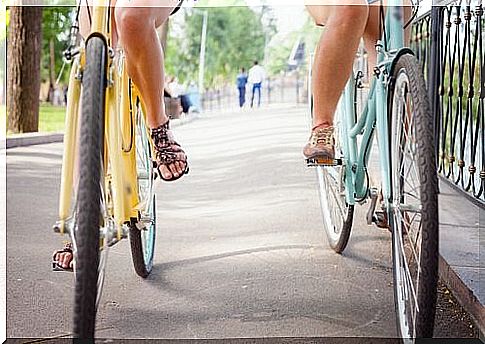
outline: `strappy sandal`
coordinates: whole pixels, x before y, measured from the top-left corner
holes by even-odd
[[[174,181],[182,177],[183,175],[188,174],[189,170],[187,159],[185,153],[174,139],[173,135],[169,127],[169,120],[166,123],[161,125],[157,128],[151,130],[151,136],[153,140],[156,156],[156,164],[160,178],[165,181]],[[185,164],[185,168],[179,176],[175,176],[168,166],[176,162],[181,162]],[[164,178],[160,168],[161,164],[169,170],[172,175],[172,178]],[[183,158],[179,157],[183,154]]]
[[[55,251],[52,257],[52,270],[55,271],[66,271],[71,272],[74,270],[71,267],[65,268],[60,265],[58,260],[56,260],[56,256],[61,253],[71,253],[73,256],[72,260],[74,260],[73,249],[72,243],[68,242],[69,243],[66,243],[64,247],[60,250]]]

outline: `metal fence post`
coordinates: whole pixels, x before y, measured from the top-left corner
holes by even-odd
[[[443,17],[443,9],[439,6],[433,6],[431,10],[431,32],[430,55],[430,60],[428,64],[428,92],[432,113],[434,120],[435,150],[437,166],[439,161],[439,150],[440,136],[441,118],[439,105],[440,99],[439,95],[441,63],[441,39],[443,23],[442,19]]]

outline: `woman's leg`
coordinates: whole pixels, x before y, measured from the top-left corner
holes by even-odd
[[[149,127],[153,129],[158,128],[169,120],[165,113],[163,97],[164,81],[164,61],[162,47],[156,31],[156,28],[164,23],[177,4],[179,0],[118,0],[116,5],[115,14],[118,37],[125,53],[128,73],[142,94],[147,110],[147,120]],[[181,151],[176,151],[177,159],[160,165],[162,176],[166,179],[176,178],[182,175],[186,167],[185,154]]]
[[[325,30],[322,35],[315,54],[312,74],[313,108],[313,129],[308,143],[304,148],[303,153],[308,158],[313,158],[319,156],[333,159],[334,155],[333,126],[334,115],[340,96],[351,73],[354,60],[360,41],[366,27],[369,10],[366,0],[349,0],[346,5],[334,6],[327,5],[307,6],[309,12],[318,26],[325,26]],[[322,4],[329,1],[322,0]]]
[[[125,52],[127,56],[127,65],[129,74],[143,95],[147,108],[147,118],[150,128],[156,128],[168,120],[164,110],[163,95],[164,84],[163,75],[163,53],[155,29],[166,20],[179,0],[117,0],[116,21],[113,43],[117,42],[117,32],[120,34]],[[54,252],[53,259],[62,268],[72,268],[73,262],[73,255],[71,249],[65,249]],[[167,166],[161,166],[161,171],[166,179],[179,176],[185,170],[185,164],[178,160]],[[85,38],[89,35],[90,26],[88,8],[83,6],[80,13],[80,33]],[[185,157],[183,152],[176,153]],[[159,7],[149,7],[155,4]],[[112,0],[113,6],[116,1]],[[128,5],[132,7],[123,7]],[[92,8],[90,9],[92,15]]]
[[[307,6],[310,13],[315,20],[317,25],[325,26],[314,57],[312,86],[314,101],[314,126],[331,126],[338,101],[344,88],[352,69],[354,58],[366,26],[368,15],[368,6],[365,0],[352,0],[352,4],[340,6]]]

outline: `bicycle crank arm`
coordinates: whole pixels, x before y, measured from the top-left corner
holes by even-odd
[[[376,220],[375,215],[375,211],[377,203],[378,197],[378,190],[375,188],[370,188],[369,192],[371,200],[371,202],[368,210],[366,216],[367,225],[371,225],[376,222],[374,221]]]

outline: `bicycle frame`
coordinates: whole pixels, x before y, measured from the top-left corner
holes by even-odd
[[[143,114],[146,115],[145,106],[137,89],[130,81],[124,66],[122,53],[115,55],[115,50],[108,45],[112,42],[110,16],[110,0],[97,0],[94,4],[92,18],[91,32],[86,39],[86,44],[92,36],[102,37],[106,43],[107,59],[107,83],[105,100],[104,167],[104,191],[107,215],[115,220],[113,224],[105,223],[103,228],[108,230],[108,245],[112,245],[126,236],[127,230],[124,225],[138,219],[140,207],[138,195],[136,162],[135,133],[134,129],[136,116],[133,104],[139,99],[141,104]],[[60,194],[59,203],[59,220],[56,224],[56,231],[62,234],[66,232],[72,234],[74,224],[73,213],[74,186],[76,166],[76,149],[79,133],[79,114],[81,91],[81,82],[85,61],[84,50],[82,46],[78,55],[74,60],[70,75],[68,93]],[[154,194],[152,189],[149,194]]]
[[[387,208],[391,195],[389,147],[387,100],[388,94],[387,88],[389,84],[394,60],[401,54],[411,50],[404,48],[403,12],[402,0],[389,0],[385,23],[386,32],[376,45],[377,55],[377,65],[365,107],[357,121],[354,108],[355,100],[355,77],[350,78],[340,99],[339,111],[343,109],[345,114],[340,114],[341,126],[342,147],[346,171],[345,188],[347,202],[351,205],[368,197],[368,186],[366,181],[367,167],[374,137],[374,129],[377,129],[378,141],[378,146],[380,158],[381,182],[384,204]],[[362,134],[362,139],[359,146],[356,138]]]

